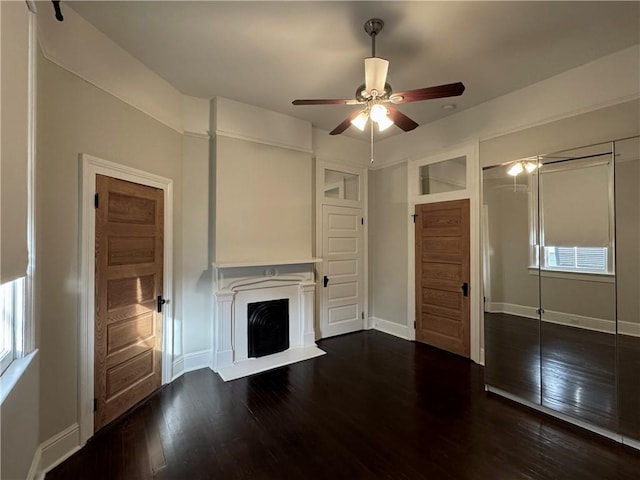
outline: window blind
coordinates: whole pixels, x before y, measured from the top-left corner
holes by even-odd
[[[0,2],[1,13],[0,20],[0,105],[1,109],[0,126],[0,283],[4,283],[25,275],[28,263],[27,224],[27,169],[29,106],[28,102],[29,92],[29,13],[25,2]]]
[[[577,161],[573,166],[571,162],[564,163],[558,168],[551,167],[545,171],[545,165],[540,171],[542,222],[544,245],[549,246],[608,247],[611,241],[610,236],[611,209],[610,204],[610,187],[611,179],[609,162],[586,165]]]

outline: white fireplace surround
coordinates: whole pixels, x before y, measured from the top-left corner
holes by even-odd
[[[213,277],[214,311],[213,368],[223,380],[228,381],[322,355],[326,353],[315,345],[314,317],[315,282],[314,265],[319,259],[307,259],[286,261],[219,263],[213,263]],[[289,350],[257,358],[249,358],[247,334],[248,319],[247,315],[249,303],[273,300],[289,299]]]

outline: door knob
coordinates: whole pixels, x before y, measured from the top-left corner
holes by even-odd
[[[162,313],[162,306],[167,303],[168,303],[168,300],[164,299],[161,295],[158,295],[157,298],[157,311],[158,313]]]
[[[467,297],[469,292],[469,286],[467,282],[465,282],[461,287],[463,294],[463,296]]]
[[[326,288],[329,281],[329,280],[328,276],[325,275],[323,279],[323,284],[325,288]]]

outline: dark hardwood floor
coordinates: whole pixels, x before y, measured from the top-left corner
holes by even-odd
[[[187,373],[95,436],[85,447],[47,474],[46,480],[71,479],[300,479],[375,478],[398,479],[582,479],[639,479],[640,452],[485,392],[482,366],[425,345],[404,341],[373,330],[329,339],[319,342],[327,355],[279,369],[226,383],[208,369]]]

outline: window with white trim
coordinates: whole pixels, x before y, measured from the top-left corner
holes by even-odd
[[[11,363],[22,350],[23,328],[24,324],[26,303],[25,288],[25,276],[13,281],[0,285],[0,312],[1,316],[0,337],[0,373],[4,372]]]
[[[531,265],[546,270],[591,274],[614,274],[613,249],[614,230],[613,221],[613,170],[610,152],[589,157],[542,165],[538,172],[532,178],[532,183],[537,182],[539,188],[533,188],[531,211]]]

